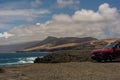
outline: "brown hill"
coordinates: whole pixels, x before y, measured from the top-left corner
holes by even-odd
[[[120,39],[113,38],[115,39],[106,39],[98,40],[94,38],[90,37],[79,38],[73,37],[55,38],[57,37],[49,37],[47,38],[34,46],[24,49],[23,52],[39,51],[51,51],[66,50],[77,50],[88,49],[92,49],[90,50],[97,48],[102,48],[106,45],[112,42],[119,40]]]
[[[74,47],[80,46],[79,45],[90,41],[97,40],[96,38],[88,37],[81,38],[73,37],[67,37],[59,38],[53,37],[49,37],[47,38],[36,45],[29,48],[24,49],[23,51],[29,52],[30,51],[50,51],[63,50],[64,48],[64,50],[73,48]]]

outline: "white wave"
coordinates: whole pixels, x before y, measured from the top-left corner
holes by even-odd
[[[13,65],[25,64],[34,63],[35,58],[38,58],[36,57],[27,57],[25,58],[18,58],[18,61],[16,62],[3,63],[0,63],[0,66]]]
[[[19,58],[19,59],[18,63],[21,64],[30,63],[34,63],[34,61],[36,57],[28,57],[26,58]]]
[[[4,66],[15,65],[19,65],[21,63],[15,62],[11,63],[4,63],[0,64],[0,66]]]

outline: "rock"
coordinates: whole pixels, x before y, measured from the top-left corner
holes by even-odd
[[[36,58],[34,62],[35,63],[57,63],[70,62],[80,62],[87,61],[91,61],[90,57],[91,53],[90,55],[90,50],[67,50],[63,51],[60,51],[54,52],[50,54],[47,54],[49,55],[42,57],[44,58]]]
[[[6,71],[2,68],[0,68],[0,73],[4,73]]]
[[[41,60],[41,58],[37,57],[34,61],[34,63],[39,63]]]

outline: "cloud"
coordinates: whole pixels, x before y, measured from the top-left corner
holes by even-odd
[[[73,20],[81,22],[82,21],[86,21],[84,22],[88,21],[92,21],[90,22],[97,21],[101,21],[103,18],[100,14],[95,12],[91,10],[87,10],[83,9],[79,11],[76,11],[74,15],[72,16]]]
[[[40,14],[38,15],[43,14],[49,14],[51,12],[49,10],[45,9],[40,10],[30,9],[18,9],[14,10],[0,10],[0,16],[30,16],[37,15]]]
[[[72,20],[70,16],[66,14],[60,14],[58,15],[53,15],[53,19],[54,21],[63,22],[71,22]]]
[[[39,23],[35,23],[37,24],[35,25],[39,27],[40,25],[42,27],[46,27],[48,25],[52,23],[52,21],[48,21],[43,24]]]
[[[42,3],[41,0],[35,0],[31,2],[31,6],[34,7],[36,7]]]
[[[7,31],[13,28],[14,24],[10,24],[12,25],[2,22],[0,24],[0,33],[6,31]]]
[[[33,22],[35,19],[32,17],[28,17],[26,20],[29,22]]]
[[[33,9],[17,9],[15,10],[0,10],[0,19],[1,17],[0,21],[2,24],[5,23],[7,23],[15,21],[31,21],[29,22],[34,21],[34,18],[38,18],[39,16],[39,18],[43,15],[52,13],[48,10],[46,9],[37,10]]]
[[[36,23],[37,27],[38,26],[42,25],[40,23]]]
[[[0,38],[8,38],[13,36],[14,35],[7,32],[3,32],[5,33],[0,33]]]
[[[105,18],[103,19],[114,20],[118,17],[119,14],[117,9],[115,8],[110,8],[109,4],[105,3],[99,7],[99,12],[98,10],[99,14],[100,14]]]
[[[53,15],[52,20],[48,21],[44,23],[36,23],[36,25],[29,25],[18,27],[16,27],[10,30],[9,33],[14,34],[16,35],[8,39],[8,43],[13,43],[24,42],[33,41],[42,40],[48,36],[63,37],[86,37],[88,36],[98,38],[100,39],[105,38],[111,38],[120,37],[120,32],[119,28],[120,22],[120,15],[117,9],[115,8],[111,8],[108,3],[103,3],[105,4],[100,5],[97,11],[96,12],[92,10],[88,10],[84,9],[76,11],[75,12],[73,15],[63,14],[57,14]]]
[[[75,5],[80,3],[80,0],[57,0],[58,7],[62,8],[68,6],[75,6]]]
[[[32,22],[37,18],[41,18],[41,15],[43,18],[43,16],[51,13],[49,10],[45,9],[38,9],[40,10],[36,9],[17,9],[13,10],[0,10],[0,29],[6,30],[7,27],[7,29],[10,28],[12,27],[10,26],[14,27],[16,25],[10,24],[8,23],[14,23],[19,21]]]

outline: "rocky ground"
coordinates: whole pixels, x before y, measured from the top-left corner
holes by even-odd
[[[57,63],[72,62],[80,62],[87,61],[91,61],[91,57],[92,53],[91,55],[91,50],[87,49],[84,49],[80,50],[62,50],[53,52],[47,55],[42,58],[36,58],[34,62],[37,63]]]
[[[64,63],[50,64],[52,63],[48,64],[49,63],[41,64],[43,63],[36,64],[32,64],[24,65],[14,66],[0,67],[0,80],[120,80],[120,63],[118,62],[104,63],[88,62],[70,62],[68,63]]]

